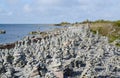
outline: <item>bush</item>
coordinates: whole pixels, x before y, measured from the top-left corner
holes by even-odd
[[[114,26],[116,26],[120,27],[120,20],[114,22]]]
[[[86,20],[80,23],[84,24],[88,23],[92,23],[92,21],[91,21],[87,19],[88,20]]]
[[[100,19],[102,20],[97,20],[92,23],[111,23],[113,21],[106,20]]]

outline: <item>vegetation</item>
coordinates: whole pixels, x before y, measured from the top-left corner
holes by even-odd
[[[120,43],[116,43],[115,45],[119,47],[120,47]]]
[[[92,23],[92,21],[91,21],[87,19],[87,20],[84,21],[79,24],[81,24]]]
[[[115,20],[113,25],[116,26],[120,27],[120,20],[116,21]]]
[[[94,35],[95,34],[97,33],[97,30],[90,29],[91,33],[92,31]]]
[[[62,22],[59,24],[54,24],[57,26],[66,26],[72,24],[67,22]]]
[[[109,38],[109,42],[112,43],[117,40],[120,40],[120,20],[114,21],[106,20],[100,19],[102,20],[91,21],[87,19],[88,20],[86,20],[82,22],[75,22],[73,25],[80,26],[78,25],[81,24],[90,24],[90,28],[92,29],[90,29],[95,35],[97,32],[97,30],[99,34],[105,36],[107,36]],[[62,22],[59,24],[55,24],[58,26],[66,26],[71,25],[73,24],[71,24],[67,22]],[[118,47],[120,44],[116,44]]]
[[[36,35],[42,33],[39,31],[33,31],[28,33],[30,34],[28,35]]]
[[[100,35],[107,36],[109,38],[109,42],[112,43],[117,40],[120,40],[120,20],[116,21],[102,20],[100,20],[92,21],[87,20],[80,23],[81,24],[85,24],[89,23],[90,25],[91,30],[90,28],[91,32],[93,32],[95,35],[97,32],[98,31]],[[114,45],[119,46],[120,46],[120,43],[117,43]]]

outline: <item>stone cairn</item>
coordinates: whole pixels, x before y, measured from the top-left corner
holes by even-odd
[[[120,48],[112,45],[108,43],[108,38],[97,34],[92,34],[94,33],[90,32],[89,26],[79,26],[75,27],[69,27],[53,30],[54,31],[45,32],[45,34],[40,34],[33,36],[28,36],[21,40],[14,44],[16,45],[10,49],[5,49],[7,48],[0,49],[0,78],[120,78]]]

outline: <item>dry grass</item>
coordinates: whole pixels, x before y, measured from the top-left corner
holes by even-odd
[[[111,23],[108,22],[106,23],[91,23],[90,26],[92,32],[95,33],[97,32],[95,31],[98,31],[100,35],[107,36],[109,39],[110,44],[111,43],[115,41],[116,40],[120,40],[120,26],[118,26],[116,25],[115,27],[114,23],[110,22]],[[120,44],[117,43],[116,45],[119,46]]]
[[[90,30],[94,33],[96,34],[97,30],[98,31],[100,35],[105,36],[107,36],[109,38],[109,42],[112,43],[117,40],[120,40],[120,20],[115,21],[105,20],[101,19],[103,20],[98,20],[94,21],[86,20],[82,22],[78,22],[71,24],[74,26],[78,26],[88,24],[90,24],[90,28],[92,28]],[[62,22],[64,23],[60,23],[62,24],[66,24],[66,22]],[[120,43],[118,44],[115,45],[120,45]]]
[[[106,36],[109,34],[110,34],[110,33],[113,29],[112,24],[110,23],[91,23],[90,26],[91,30],[94,31],[98,31],[101,35]]]

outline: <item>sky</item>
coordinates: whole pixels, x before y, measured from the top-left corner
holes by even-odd
[[[0,0],[0,23],[9,24],[44,24],[48,24],[59,23],[63,21],[74,23],[75,22],[79,22],[87,19],[90,20],[96,20],[100,19],[111,20],[119,20],[120,18],[120,0]]]

